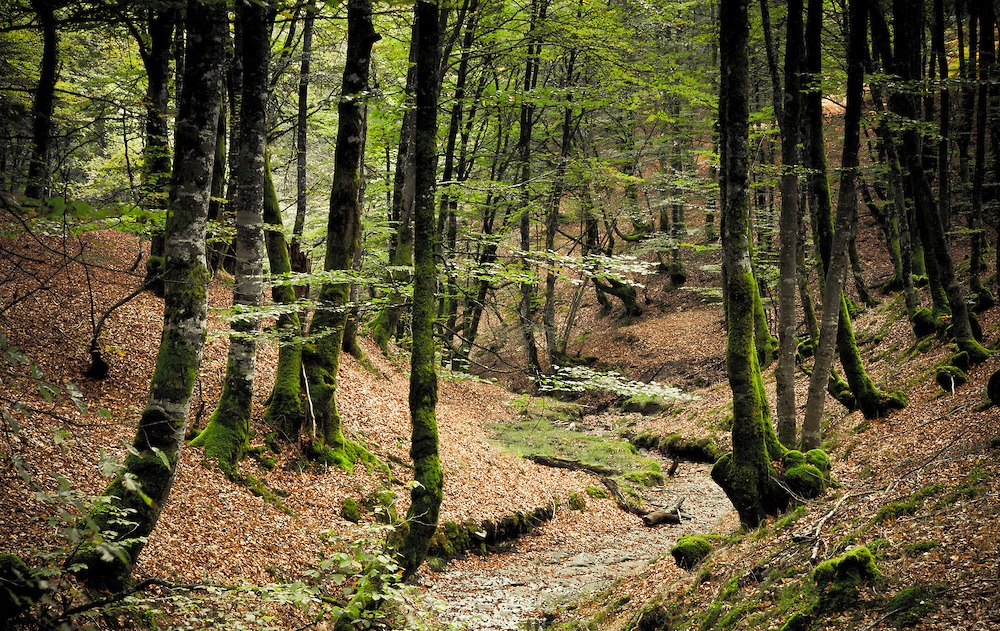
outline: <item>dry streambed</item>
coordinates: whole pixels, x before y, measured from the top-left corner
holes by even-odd
[[[621,511],[613,500],[588,498],[586,511],[573,510],[564,504],[559,506],[553,519],[514,543],[507,550],[480,557],[453,560],[440,572],[423,572],[421,579],[428,595],[440,601],[441,617],[459,627],[475,631],[509,630],[539,628],[545,611],[559,603],[604,586],[666,554],[680,535],[695,532],[708,532],[733,508],[722,491],[709,477],[710,465],[682,461],[674,477],[667,478],[663,486],[643,488],[642,492],[650,508],[670,507],[683,497],[683,508],[691,518],[678,525],[643,526],[641,518]],[[661,460],[665,472],[670,461]]]

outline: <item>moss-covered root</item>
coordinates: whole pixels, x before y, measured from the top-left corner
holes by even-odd
[[[689,534],[679,538],[676,543],[671,549],[671,554],[679,567],[689,570],[696,566],[702,560],[709,555],[713,548],[711,540],[708,536],[699,534]]]
[[[968,354],[970,366],[976,366],[986,361],[991,356],[992,352],[983,346],[973,338],[956,338],[955,342],[960,350]]]
[[[205,429],[191,442],[191,446],[204,446],[206,457],[218,461],[220,468],[227,472],[233,471],[245,452],[249,442],[249,425],[251,410],[250,404],[252,393],[249,389],[239,393],[233,389],[233,385],[237,380],[227,380],[227,386]],[[240,382],[239,386],[244,386],[246,382]]]
[[[790,499],[786,490],[777,481],[779,477],[769,463],[763,473],[748,467],[734,467],[733,453],[727,453],[716,462],[711,473],[713,480],[724,490],[740,516],[741,523],[750,527],[755,527],[765,520],[768,515],[774,515],[788,506]]]
[[[817,497],[823,493],[830,483],[830,459],[824,451],[819,449],[813,449],[804,454],[799,451],[793,450],[786,453],[782,459],[783,474],[782,479],[785,485],[795,497],[805,499]]]
[[[841,611],[849,609],[857,605],[860,587],[865,584],[870,584],[880,577],[880,573],[876,565],[871,551],[865,546],[858,546],[836,558],[825,561],[814,569],[813,578],[820,592],[818,608],[825,611]]]
[[[937,328],[936,322],[932,311],[928,308],[923,308],[915,311],[913,315],[910,319],[912,328],[915,336],[919,339],[935,333]]]

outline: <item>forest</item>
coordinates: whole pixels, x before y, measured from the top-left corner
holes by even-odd
[[[1000,625],[995,559],[1000,558],[1000,305],[1000,102],[996,2],[989,0],[431,0],[383,3],[368,0],[2,0],[0,18],[0,629],[629,629],[988,629]]]

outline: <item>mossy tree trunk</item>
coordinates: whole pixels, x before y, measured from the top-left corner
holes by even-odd
[[[280,314],[275,325],[275,332],[279,341],[279,347],[275,379],[269,399],[269,405],[264,417],[266,422],[277,434],[280,440],[292,442],[298,439],[305,419],[303,400],[301,395],[302,345],[296,338],[300,336],[302,328],[298,312],[291,309]],[[288,244],[285,238],[283,220],[269,165],[265,166],[265,191],[264,204],[265,240],[271,275],[278,276],[292,271]],[[294,289],[285,283],[272,286],[272,299],[276,304],[291,305],[296,301]]]
[[[827,272],[823,298],[825,307],[823,314],[819,345],[810,382],[802,431],[802,451],[819,448],[822,441],[821,422],[825,401],[827,380],[833,365],[835,344],[843,318],[844,308],[834,309],[834,303],[843,302],[843,287],[849,262],[846,250],[854,230],[857,199],[858,160],[864,77],[864,53],[867,46],[867,0],[851,0],[849,8],[849,38],[847,56],[848,67],[847,86],[847,101],[844,123],[844,140],[836,225],[834,229],[831,261]]]
[[[91,586],[119,589],[128,581],[131,571],[167,500],[179,462],[193,388],[200,363],[207,327],[207,288],[209,279],[205,256],[205,235],[219,101],[222,96],[222,75],[223,43],[228,22],[224,5],[189,2],[187,10],[188,28],[185,74],[178,109],[169,209],[166,227],[164,326],[149,395],[125,465],[104,493],[105,502],[96,504],[85,521],[102,533],[97,547],[82,548],[72,561],[86,564],[80,575]],[[121,555],[101,554],[108,547],[119,547]],[[119,519],[135,522],[132,528],[122,529]]]
[[[236,20],[243,30],[243,76],[239,136],[237,142],[236,182],[239,190],[236,207],[235,268],[232,314],[238,318],[232,322],[226,372],[220,399],[206,427],[191,444],[205,447],[206,456],[218,461],[224,471],[233,472],[248,443],[256,361],[257,339],[260,318],[253,311],[261,305],[262,295],[263,215],[266,164],[265,153],[269,88],[270,40],[273,12],[269,3],[237,3]]]
[[[919,133],[915,127],[907,126],[903,129],[903,149],[909,174],[920,235],[927,252],[927,262],[935,264],[951,310],[951,334],[958,346],[968,353],[973,364],[984,362],[990,353],[974,337],[969,311],[964,294],[958,282],[944,226],[923,167]],[[917,45],[920,40],[922,25],[919,14],[904,0],[893,0],[894,28],[894,54],[896,73],[905,81],[918,81],[920,77],[920,53]],[[893,111],[905,120],[916,120],[917,110],[913,95],[901,91],[893,94],[890,103]]]
[[[753,302],[758,291],[750,266],[748,173],[749,97],[748,21],[747,4],[744,0],[720,0],[720,38],[722,42],[719,114],[720,118],[721,184],[723,224],[723,264],[726,281],[728,342],[726,351],[728,376],[733,395],[733,452],[717,461],[711,476],[724,490],[736,508],[743,523],[753,527],[787,503],[787,496],[775,481],[777,476],[770,462],[781,457],[783,451],[771,426],[754,341]]]
[[[348,47],[343,76],[341,97],[338,107],[339,121],[327,232],[327,249],[324,264],[325,271],[341,271],[346,274],[352,269],[355,254],[360,246],[362,204],[360,195],[366,110],[365,95],[368,89],[372,45],[380,38],[372,26],[372,9],[370,0],[348,0]],[[320,290],[317,309],[310,326],[310,334],[322,336],[316,341],[307,345],[303,353],[312,408],[315,415],[316,434],[314,444],[321,458],[331,464],[351,470],[361,448],[344,438],[336,398],[337,376],[345,326],[349,312],[350,281],[325,283]]]
[[[972,211],[969,218],[969,225],[971,232],[970,263],[970,288],[978,306],[984,304],[991,306],[993,297],[982,283],[981,276],[984,267],[983,252],[985,241],[983,226],[984,189],[986,166],[986,128],[989,123],[990,103],[990,84],[995,55],[994,48],[994,13],[992,5],[984,2],[980,7],[980,28],[978,66],[979,74],[976,115],[976,136],[975,163],[972,186]]]
[[[782,174],[781,178],[780,245],[779,263],[780,269],[778,314],[779,334],[778,366],[776,374],[777,386],[777,416],[778,436],[784,446],[791,447],[796,439],[796,409],[794,384],[796,355],[796,292],[798,288],[797,261],[799,216],[798,199],[798,139],[800,104],[800,69],[804,48],[801,0],[790,0],[788,4],[787,31],[785,58],[785,85],[782,98],[784,117],[781,128]]]
[[[438,2],[417,2],[415,12],[415,30],[417,41],[415,108],[416,135],[414,139],[415,171],[414,254],[414,286],[412,326],[413,339],[409,399],[412,429],[410,454],[414,464],[414,484],[411,490],[411,502],[406,519],[408,526],[400,551],[404,577],[411,576],[425,559],[430,541],[437,529],[443,486],[443,474],[439,458],[436,416],[437,386],[434,333],[437,271],[436,256],[440,235],[436,232],[435,211],[436,152],[438,84],[437,76],[441,42]]]

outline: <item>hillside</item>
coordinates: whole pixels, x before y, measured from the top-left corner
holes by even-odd
[[[684,497],[694,520],[650,530],[607,499],[588,497],[586,511],[570,510],[570,497],[596,484],[594,475],[537,465],[506,452],[493,441],[492,425],[519,417],[526,401],[490,383],[442,378],[439,410],[445,489],[442,522],[483,522],[551,506],[555,516],[520,543],[498,545],[489,556],[453,560],[439,573],[423,569],[416,579],[422,593],[452,601],[426,623],[432,628],[461,619],[463,609],[488,610],[470,628],[517,628],[518,621],[544,620],[564,629],[777,629],[816,596],[809,574],[814,565],[859,544],[870,546],[881,577],[860,591],[861,607],[823,617],[819,629],[893,628],[908,611],[921,629],[987,629],[1000,622],[1000,605],[996,598],[998,441],[1000,413],[984,404],[985,381],[1000,365],[998,356],[971,370],[969,383],[947,394],[934,382],[933,366],[948,354],[947,345],[932,339],[915,346],[895,295],[858,317],[857,331],[873,377],[880,386],[905,388],[911,405],[885,420],[867,422],[829,400],[827,422],[836,488],[756,531],[743,532],[707,477],[708,466],[685,462],[660,492],[664,498]],[[33,360],[51,384],[75,383],[91,413],[83,414],[66,395],[48,402],[18,364],[4,364],[3,399],[26,407],[15,415],[19,431],[6,424],[0,490],[0,550],[58,566],[69,543],[60,533],[76,514],[43,495],[98,494],[106,482],[100,467],[105,457],[122,458],[143,402],[159,336],[160,303],[143,294],[113,312],[101,338],[111,375],[104,381],[85,380],[92,303],[98,315],[130,290],[135,279],[122,274],[139,247],[133,238],[105,231],[85,243],[91,271],[54,255],[56,242],[23,240],[7,246],[34,263],[7,273],[20,282],[4,284],[4,336]],[[277,493],[286,511],[228,480],[193,448],[186,448],[171,499],[138,567],[138,578],[161,578],[184,584],[236,585],[304,581],[320,562],[349,541],[372,536],[373,513],[364,508],[360,527],[340,517],[344,498],[363,504],[382,488],[395,491],[395,511],[405,511],[409,428],[404,354],[384,357],[366,342],[374,373],[347,356],[341,364],[339,400],[349,434],[363,440],[390,469],[394,482],[378,470],[312,472],[295,466],[295,450],[281,455],[273,469],[249,458],[241,469]],[[588,306],[582,352],[637,376],[682,384],[700,397],[647,417],[617,413],[583,417],[582,425],[630,434],[712,436],[725,448],[729,394],[721,368],[724,341],[718,307],[654,281],[646,291],[653,306],[637,321],[622,324]],[[194,423],[204,426],[218,392],[225,364],[225,277],[213,280],[211,328],[194,405]],[[690,573],[677,567],[667,552],[679,534],[711,531],[720,536],[713,554]],[[265,432],[259,421],[272,378],[274,347],[260,350],[254,444],[261,444]],[[979,316],[988,340],[1000,337],[1000,307]],[[279,607],[276,629],[308,624],[302,613]],[[890,601],[901,589],[925,586],[913,603]],[[35,487],[21,481],[9,455],[20,455]],[[590,413],[607,407],[608,396],[586,395]],[[539,604],[541,592],[559,599],[556,605]],[[799,374],[799,402],[804,404],[805,374]],[[515,601],[488,600],[489,595],[514,594]],[[766,373],[769,395],[773,398],[773,372]],[[623,554],[602,558],[600,551],[615,549]],[[578,603],[579,590],[595,590]],[[627,573],[603,592],[601,585]]]

